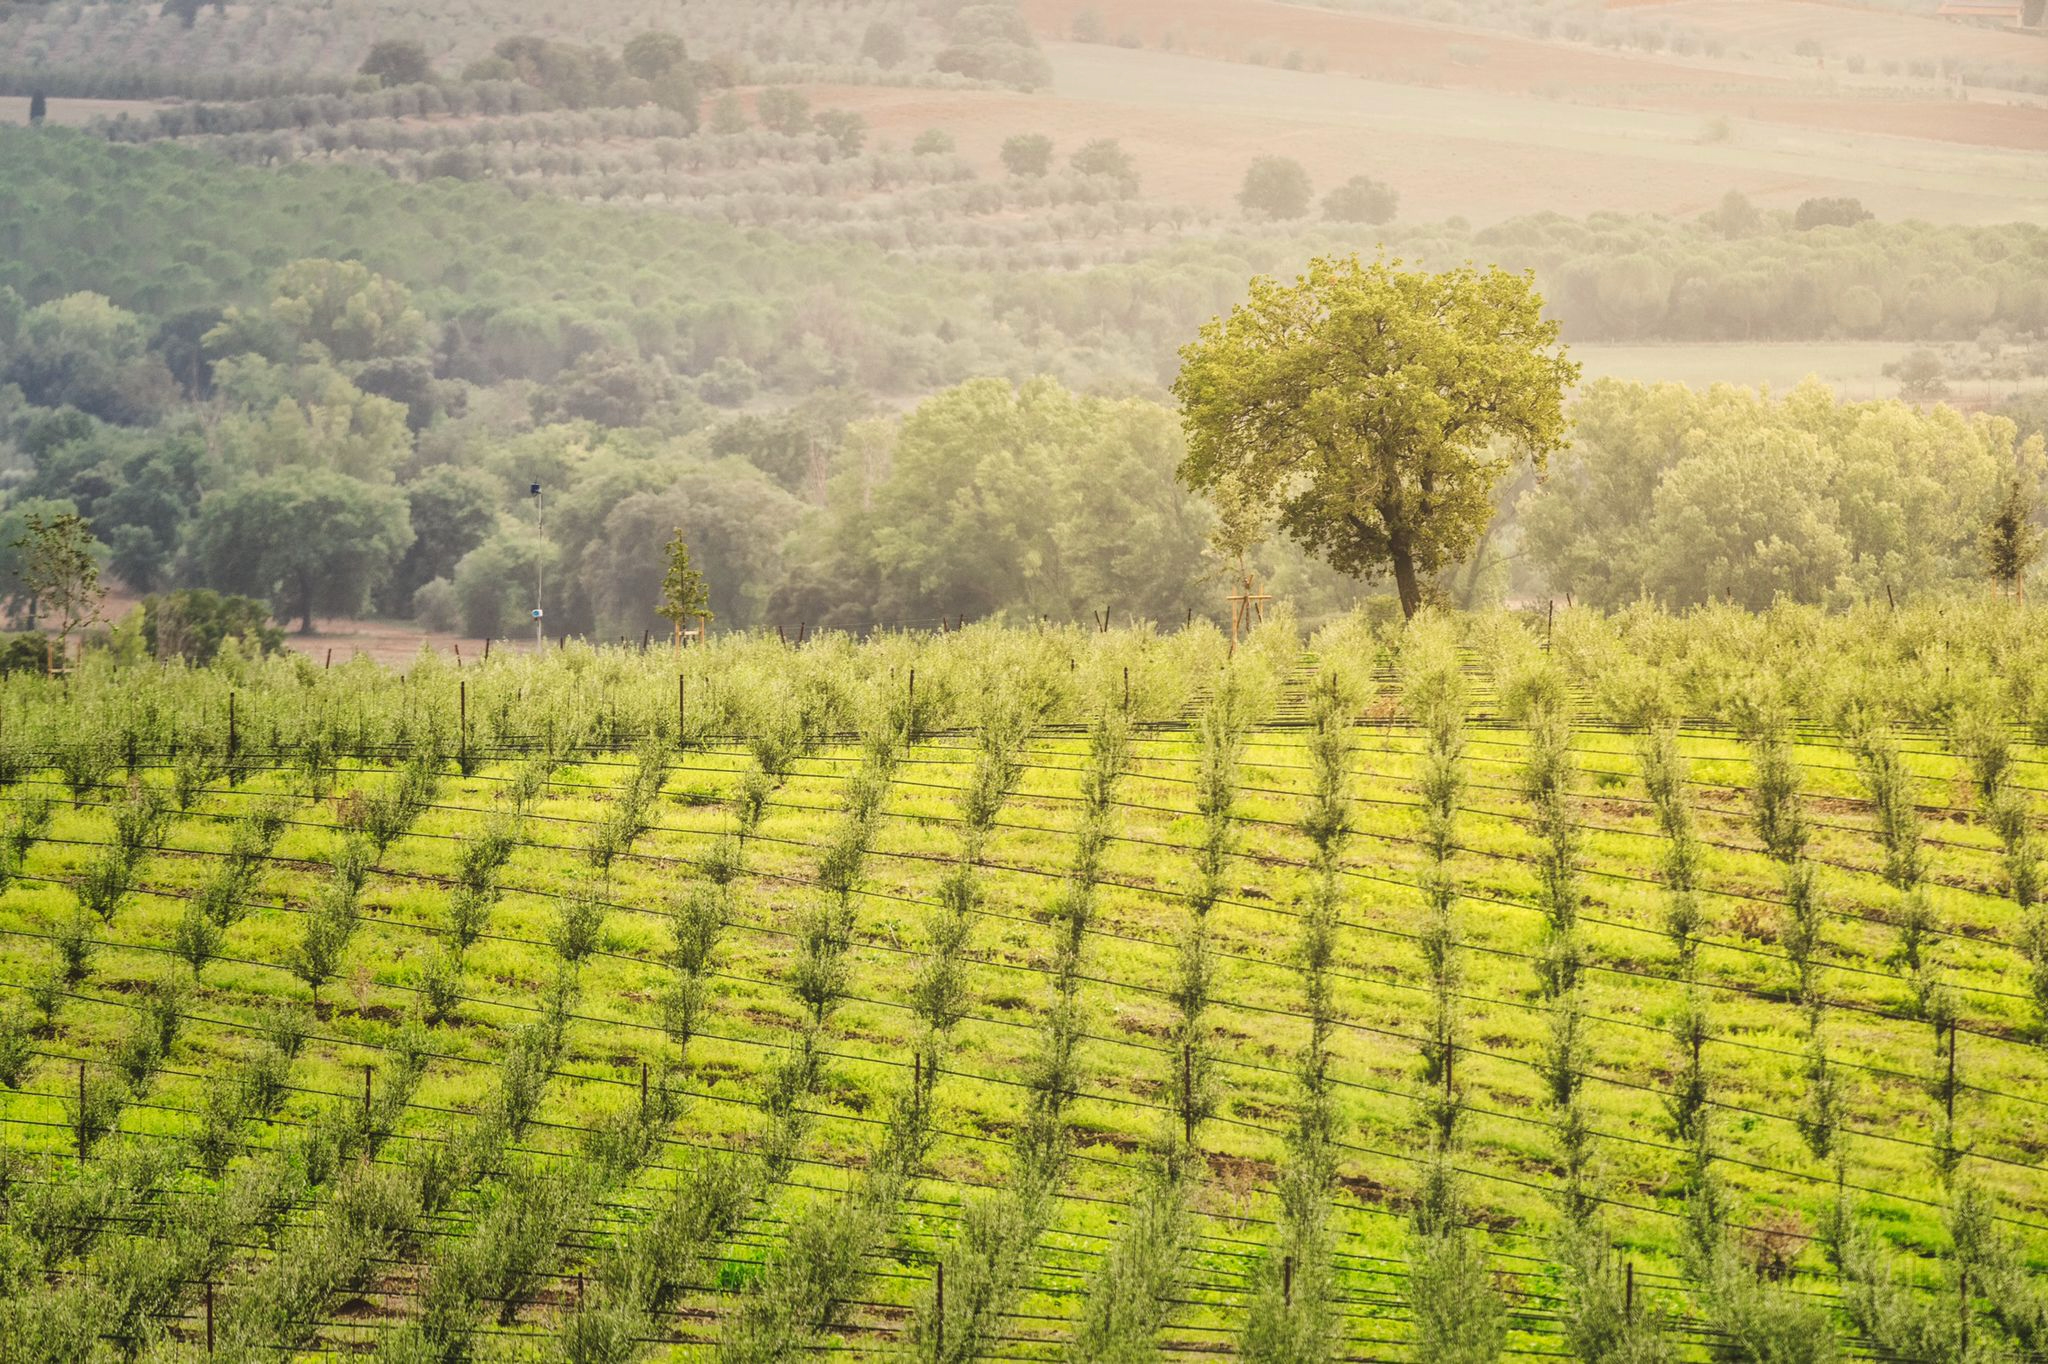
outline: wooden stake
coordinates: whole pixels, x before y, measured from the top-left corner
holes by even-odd
[[[648,1065],[644,1060],[640,1067],[640,1101],[643,1114],[646,1110],[649,1102],[649,1070]]]
[[[915,694],[916,670],[914,666],[909,669],[907,701],[908,711],[907,732],[914,732],[915,722]]]
[[[935,1354],[943,1355],[944,1344],[945,1300],[944,1273],[944,1264],[940,1261],[936,1266]]]
[[[236,692],[231,691],[228,699],[226,752],[228,761],[232,764],[236,756],[237,744]]]
[[[205,1298],[204,1302],[206,1350],[209,1355],[213,1354],[215,1349],[214,1311],[215,1295],[215,1286],[213,1280],[208,1280],[205,1286]]]
[[[331,646],[326,650],[325,662],[323,666],[323,670],[331,669],[333,650]]]
[[[1283,1262],[1283,1305],[1291,1307],[1292,1297],[1292,1288],[1294,1273],[1294,1261],[1291,1254],[1284,1257]]]
[[[490,654],[492,640],[488,636],[484,642],[484,660],[488,661]]]
[[[1972,1314],[1968,1270],[1965,1266],[1958,1275],[1961,1358],[1968,1358],[1970,1351],[1971,1321]]]
[[[1953,1144],[1954,1109],[1956,1089],[1957,1045],[1957,1021],[1951,1018],[1949,1033],[1949,1042],[1947,1063],[1947,1082],[1945,1088],[1946,1119],[1950,1129],[1949,1141]]]
[[[686,733],[686,677],[679,673],[678,680],[678,746],[683,743]]]
[[[1634,1314],[1635,1286],[1635,1278],[1632,1260],[1625,1263],[1625,1318],[1632,1321]]]
[[[1192,1076],[1192,1045],[1185,1045],[1183,1051],[1183,1094],[1184,1134],[1186,1143],[1191,1149],[1194,1143],[1194,1118]]]
[[[87,1096],[86,1061],[80,1060],[78,1070],[78,1105],[77,1140],[79,1160],[83,1163],[88,1158],[87,1113]]]
[[[1130,709],[1130,686],[1129,669],[1127,665],[1123,669],[1123,711],[1128,716]]]
[[[363,1067],[363,1111],[366,1140],[370,1131],[372,1119],[372,1066],[366,1063]]]
[[[466,768],[468,763],[467,744],[467,685],[465,681],[458,683],[459,729],[459,754],[462,765]]]

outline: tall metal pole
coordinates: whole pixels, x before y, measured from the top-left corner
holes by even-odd
[[[542,497],[542,485],[536,481],[529,487],[535,505],[537,538],[536,565],[536,596],[533,614],[536,634],[536,652],[541,651],[544,647],[544,531]]]

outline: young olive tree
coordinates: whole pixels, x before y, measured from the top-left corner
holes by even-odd
[[[48,519],[34,514],[27,519],[27,533],[12,545],[19,553],[18,573],[23,594],[30,598],[37,613],[56,617],[56,652],[60,660],[66,657],[71,634],[100,620],[105,593],[99,582],[98,546],[86,522],[76,514],[64,513]]]
[[[1580,372],[1562,353],[1557,322],[1545,319],[1530,277],[1467,267],[1441,273],[1405,270],[1399,260],[1364,262],[1356,257],[1316,259],[1292,285],[1265,276],[1253,281],[1248,301],[1209,323],[1183,353],[1176,386],[1190,446],[1179,476],[1192,490],[1205,491],[1229,481],[1275,509],[1279,525],[1301,545],[1349,575],[1391,572],[1406,616],[1421,607],[1424,577],[1468,554],[1492,513],[1492,490],[1520,457],[1539,464],[1567,443],[1562,396]]]
[[[1999,503],[1984,529],[1983,544],[1986,565],[1993,579],[2003,591],[2015,594],[2020,602],[2025,602],[2025,577],[2041,557],[2044,535],[2036,523],[2037,500],[2032,491],[2017,474],[2006,481]]]
[[[675,646],[680,650],[685,619],[695,621],[699,627],[714,617],[708,606],[709,592],[702,573],[693,566],[682,532],[679,527],[666,547],[667,570],[662,585],[662,603],[657,609],[657,614],[673,623]]]

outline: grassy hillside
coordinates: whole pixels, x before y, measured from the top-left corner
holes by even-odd
[[[951,1358],[1420,1357],[1418,1212],[1446,1208],[1484,1254],[1516,1355],[1584,1351],[1584,1315],[1606,1284],[1573,1245],[1611,1246],[1668,1358],[1705,1358],[1752,1310],[1821,1311],[1845,1349],[1891,1351],[1858,1309],[1899,1268],[1903,1304],[1991,1343],[2038,1286],[2022,1268],[2043,1227],[2039,918],[2011,882],[2038,843],[2045,755],[2022,737],[2040,716],[2025,618],[1985,611],[1901,616],[1485,621],[1385,635],[1353,621],[1305,642],[1276,623],[1231,656],[1220,636],[975,631],[873,642],[732,640],[683,656],[610,650],[325,671],[303,660],[5,684],[0,1041],[9,1358],[190,1357],[205,1339],[238,1359],[335,1349],[419,1358]],[[1316,1331],[1322,1353],[1266,1354],[1275,1333]],[[1816,1053],[1840,1106],[1814,1105]],[[1958,1205],[1990,1219],[1955,1237]]]

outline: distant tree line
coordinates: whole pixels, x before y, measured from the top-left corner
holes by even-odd
[[[1727,601],[1760,611],[1779,599],[1832,605],[1917,595],[1987,578],[1987,538],[2002,507],[2019,495],[2037,518],[2039,491],[2048,484],[2048,451],[2038,430],[2026,435],[2005,415],[1968,416],[1943,406],[1924,412],[1898,401],[1839,403],[1814,382],[1774,399],[1727,387],[1702,392],[1672,384],[1644,387],[1605,381],[1591,386],[1576,403],[1574,446],[1555,459],[1546,482],[1521,496],[1516,524],[1523,546],[1550,591],[1596,607],[1620,607],[1645,596],[1677,608]]]
[[[1154,401],[1083,396],[1053,380],[976,379],[944,389],[896,418],[857,387],[823,385],[784,412],[725,414],[712,402],[746,396],[749,377],[723,360],[692,382],[599,337],[549,378],[486,387],[450,374],[439,331],[412,290],[355,262],[310,258],[274,270],[258,301],[182,312],[154,326],[101,296],[80,293],[0,313],[0,453],[17,472],[0,511],[0,545],[13,546],[33,524],[82,517],[94,562],[137,594],[200,590],[261,600],[281,624],[373,611],[483,638],[523,630],[541,569],[551,632],[628,638],[660,628],[661,545],[680,531],[705,579],[720,628],[934,624],[944,618],[1211,617],[1240,574],[1211,503],[1183,486],[1188,450],[1178,414]],[[1710,600],[1843,602],[1981,580],[1987,529],[2048,475],[2039,434],[2022,439],[2012,421],[1890,403],[1842,404],[1811,387],[1774,401],[1742,393],[1596,384],[1576,403],[1574,442],[1506,526],[1485,527],[1485,490],[1457,493],[1465,528],[1416,560],[1413,598],[1484,602],[1506,591],[1511,558],[1535,566],[1543,589],[1602,606],[1650,596],[1681,606]],[[1343,609],[1370,590],[1285,544],[1253,537],[1249,572],[1311,615]],[[0,550],[0,589],[27,611],[17,559]],[[528,488],[545,488],[546,530],[535,527]],[[2015,415],[2038,429],[2039,403]]]

